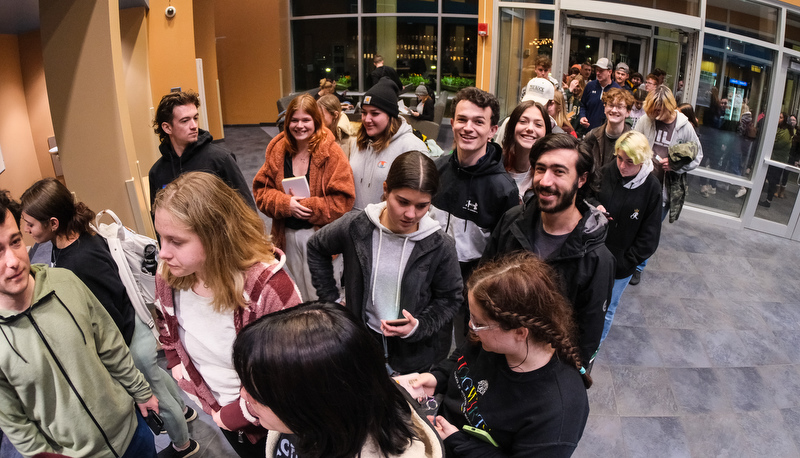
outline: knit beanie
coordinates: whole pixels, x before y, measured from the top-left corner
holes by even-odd
[[[387,77],[383,77],[379,82],[366,92],[361,106],[373,106],[384,112],[391,117],[397,118],[399,114],[398,101],[398,94],[399,90],[396,84]]]
[[[416,89],[415,93],[418,97],[422,97],[423,96],[428,95],[428,91],[424,84],[420,84]]]

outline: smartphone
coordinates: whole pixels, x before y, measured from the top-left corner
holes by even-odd
[[[386,320],[386,324],[392,326],[403,326],[409,323],[409,319],[405,318],[401,318],[403,319]]]
[[[144,418],[147,424],[155,435],[159,435],[163,430],[164,422],[160,415],[154,411],[148,408],[148,416]]]
[[[487,431],[476,428],[468,425],[462,426],[462,430],[466,433],[470,435],[493,445],[496,447],[500,447]]]

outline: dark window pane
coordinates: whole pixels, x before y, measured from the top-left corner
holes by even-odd
[[[787,11],[787,23],[785,29],[785,39],[784,46],[793,50],[800,51],[800,15]]]
[[[370,85],[369,74],[374,70],[373,59],[376,54],[380,54],[384,59],[385,65],[395,68],[398,74],[405,84],[417,85],[421,82],[420,77],[430,83],[435,81],[437,56],[437,21],[435,17],[414,17],[410,18],[392,17],[378,17],[376,18],[364,18],[362,26],[365,76],[365,90]]]
[[[478,14],[478,0],[443,0],[443,13],[464,14]],[[549,1],[545,1],[545,3],[554,3],[550,0]]]
[[[475,84],[477,53],[477,23],[477,19],[455,18],[442,18],[442,25],[442,54],[441,61],[442,89],[449,90],[456,90],[461,87],[469,86]]]
[[[292,14],[294,17],[315,15],[338,14],[353,14],[357,13],[357,0],[329,0],[321,1],[297,0],[292,0]]]
[[[320,79],[326,77],[337,79],[347,76],[351,77],[351,90],[355,90],[358,86],[358,82],[357,37],[357,18],[337,18],[335,19],[301,20],[292,21],[295,90],[300,91],[318,87]]]
[[[362,3],[363,13],[438,13],[438,0],[364,0]]]

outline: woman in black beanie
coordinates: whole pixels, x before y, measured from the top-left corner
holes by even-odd
[[[362,211],[367,204],[382,202],[383,183],[386,179],[391,164],[397,156],[408,151],[428,152],[426,145],[414,135],[410,126],[403,118],[399,117],[398,98],[398,88],[388,77],[384,77],[365,94],[362,104],[362,124],[358,132],[356,144],[350,154],[350,163],[352,167],[355,183],[356,198],[354,208]]]

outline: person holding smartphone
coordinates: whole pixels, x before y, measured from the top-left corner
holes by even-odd
[[[468,282],[469,323],[471,339],[466,342],[448,359],[431,372],[420,374],[411,384],[412,388],[423,388],[427,396],[444,393],[439,416],[435,417],[435,426],[444,442],[447,457],[570,457],[582,435],[589,414],[589,404],[586,390],[593,382],[580,363],[571,306],[560,292],[551,268],[533,253],[522,252],[485,264],[474,271]]]
[[[444,326],[454,315],[462,301],[462,284],[454,241],[443,232],[438,223],[428,216],[428,210],[439,185],[438,172],[433,161],[421,152],[409,151],[398,156],[393,162],[383,185],[384,202],[369,205],[363,211],[351,212],[320,230],[308,240],[308,260],[313,282],[320,300],[331,301],[339,300],[331,257],[343,253],[344,268],[345,304],[371,330],[374,337],[381,343],[391,372],[405,373],[426,371],[445,356],[449,348],[450,335],[438,336]]]

